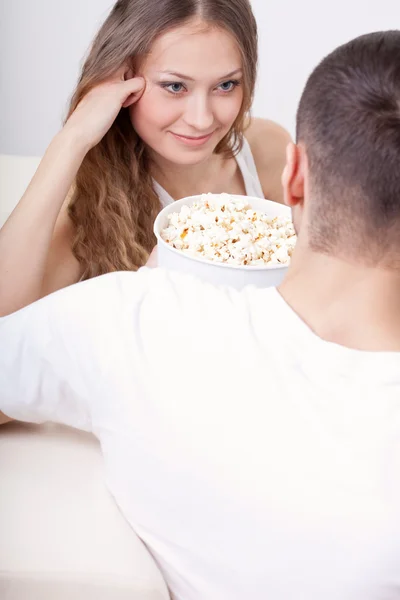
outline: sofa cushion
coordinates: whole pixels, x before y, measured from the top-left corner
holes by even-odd
[[[0,506],[0,598],[7,600],[134,600],[166,600],[169,596],[164,581],[149,553],[122,516],[105,486],[102,459],[98,442],[92,435],[61,426],[50,425],[40,426],[16,423],[10,423],[0,428],[0,463],[1,483]]]

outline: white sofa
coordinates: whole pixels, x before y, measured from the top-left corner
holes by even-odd
[[[14,423],[0,426],[0,600],[167,600],[169,596],[166,585],[153,559],[120,513],[104,484],[102,458],[97,440],[89,434],[50,424],[42,426]],[[0,156],[0,226],[2,225],[27,186],[39,162],[38,158]]]
[[[40,157],[28,157],[4,155],[0,154],[0,227],[1,227],[23,194],[38,166],[40,161]]]

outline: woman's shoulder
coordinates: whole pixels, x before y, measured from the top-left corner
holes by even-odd
[[[283,198],[281,182],[281,177],[286,161],[286,146],[292,141],[290,135],[285,128],[273,121],[260,118],[252,118],[245,132],[245,136],[250,146],[263,191],[265,197],[279,202],[283,202]]]
[[[265,149],[265,142],[269,142],[272,144],[283,144],[287,145],[291,140],[291,136],[285,128],[276,122],[268,119],[252,117],[249,122],[244,135],[251,145],[253,151],[253,145],[255,150]]]

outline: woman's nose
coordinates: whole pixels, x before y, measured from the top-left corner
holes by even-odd
[[[214,122],[214,117],[211,103],[208,98],[199,95],[190,99],[187,105],[184,118],[185,122],[192,128],[205,133],[211,133],[211,129]]]

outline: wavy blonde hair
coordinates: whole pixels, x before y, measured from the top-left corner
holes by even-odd
[[[160,208],[160,201],[153,188],[148,153],[144,144],[132,127],[128,108],[122,108],[111,128],[99,143],[87,153],[76,176],[73,194],[68,208],[75,232],[72,249],[82,268],[83,279],[118,270],[135,270],[144,264],[156,242],[153,232],[153,223]],[[67,120],[83,97],[94,87],[112,76],[124,64],[136,64],[148,54],[155,39],[167,31],[182,25],[197,17],[207,24],[225,29],[236,39],[242,57],[244,97],[241,109],[229,134],[220,142],[215,151],[231,157],[241,149],[246,120],[253,99],[257,65],[257,26],[248,0],[118,0],[96,36],[83,67],[81,76],[71,101]]]

